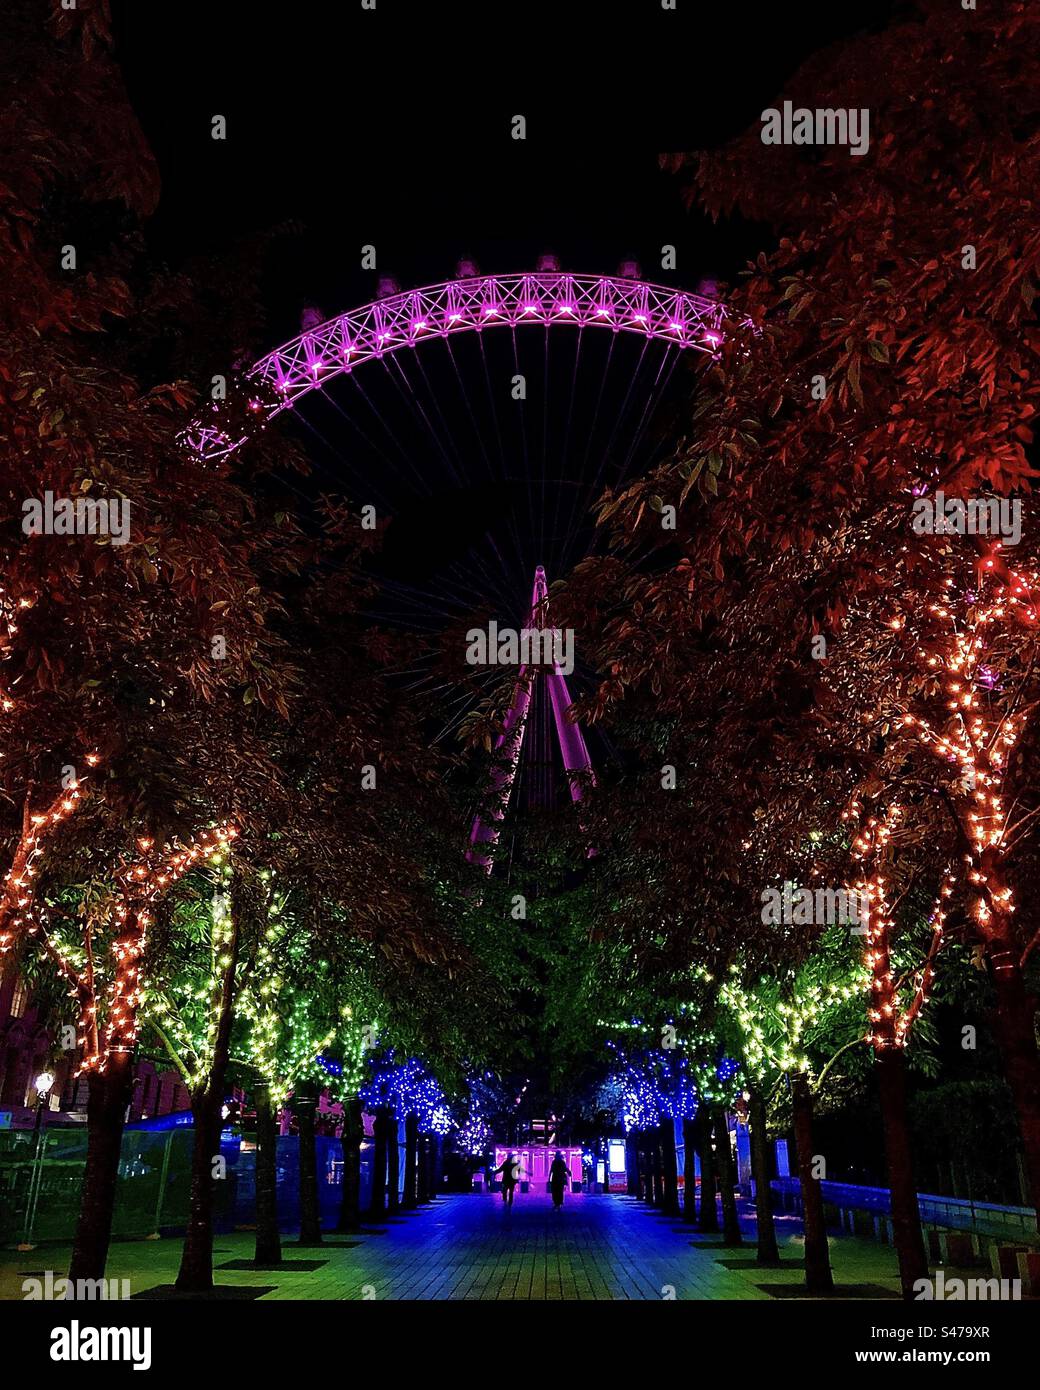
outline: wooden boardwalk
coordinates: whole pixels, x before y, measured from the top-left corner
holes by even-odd
[[[221,1268],[227,1261],[249,1259],[254,1241],[247,1232],[216,1237],[216,1282],[242,1289],[246,1298],[305,1300],[713,1300],[769,1300],[760,1283],[801,1285],[802,1273],[796,1268],[762,1271],[753,1267],[754,1244],[742,1250],[718,1249],[718,1237],[698,1237],[676,1219],[664,1218],[629,1197],[569,1195],[562,1212],[554,1212],[548,1197],[525,1194],[510,1212],[497,1196],[453,1196],[385,1223],[385,1233],[329,1238],[328,1247],[301,1249],[285,1241],[285,1258],[318,1266],[261,1271]],[[108,1277],[129,1279],[133,1296],[173,1281],[180,1252],[179,1239],[113,1244]],[[871,1242],[848,1238],[832,1241],[832,1258],[838,1280],[898,1289],[893,1252]],[[49,1268],[61,1276],[67,1267],[68,1250],[42,1247],[28,1253],[4,1251],[0,1260],[0,1298],[20,1298],[22,1277]],[[780,1238],[792,1263],[801,1256],[799,1225],[788,1217],[779,1222]],[[350,1249],[331,1244],[350,1240]]]

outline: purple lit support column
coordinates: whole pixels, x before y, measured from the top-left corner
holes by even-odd
[[[585,781],[591,780],[593,776],[590,757],[579,725],[567,718],[567,711],[572,703],[565,677],[557,664],[552,673],[546,677],[564,766],[567,772],[572,801],[576,803],[582,799]]]
[[[538,670],[521,666],[513,698],[494,748],[496,755],[505,755],[505,762],[497,765],[492,775],[492,792],[497,799],[489,821],[478,814],[473,823],[467,858],[490,872],[492,865],[491,853],[499,835],[499,826],[505,815],[519,760],[533,685]],[[558,664],[554,662],[552,672],[546,675],[556,731],[573,801],[578,803],[582,798],[585,782],[592,779],[592,765],[580,727],[566,716],[572,702],[565,677]],[[527,628],[544,628],[548,621],[548,590],[544,568],[540,566],[536,569]]]
[[[491,853],[499,837],[499,826],[505,815],[520,756],[535,672],[521,665],[512,701],[504,719],[503,730],[495,741],[494,750],[496,757],[505,756],[505,763],[498,762],[492,771],[491,792],[497,800],[489,821],[478,813],[473,822],[467,858],[490,873],[492,866]],[[528,626],[533,628],[539,607],[547,601],[547,589],[543,567],[538,567],[535,577]]]

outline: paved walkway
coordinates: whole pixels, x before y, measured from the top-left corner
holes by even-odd
[[[313,1270],[287,1267],[273,1271],[220,1269],[223,1262],[251,1258],[254,1238],[246,1231],[216,1238],[216,1282],[242,1290],[240,1297],[303,1300],[422,1299],[471,1300],[553,1300],[770,1299],[775,1295],[758,1285],[801,1285],[803,1274],[793,1263],[801,1257],[800,1225],[792,1218],[780,1218],[777,1229],[791,1268],[763,1270],[754,1266],[753,1221],[745,1227],[752,1243],[743,1250],[720,1249],[717,1237],[698,1236],[677,1220],[662,1217],[636,1200],[620,1196],[568,1195],[563,1212],[555,1213],[547,1196],[518,1195],[512,1212],[496,1196],[453,1196],[385,1223],[385,1233],[329,1238],[328,1247],[302,1249],[285,1242],[285,1259],[318,1264]],[[123,1242],[112,1245],[108,1277],[129,1280],[132,1297],[174,1280],[180,1251],[178,1238],[149,1242]],[[873,1242],[847,1238],[831,1241],[835,1279],[844,1284],[870,1284],[894,1293],[898,1288],[893,1252]],[[68,1248],[43,1246],[27,1253],[0,1251],[0,1299],[22,1298],[21,1279],[50,1268],[60,1278],[67,1270]],[[351,1242],[351,1248],[333,1248],[333,1241]],[[736,1269],[725,1266],[739,1260],[747,1265]]]

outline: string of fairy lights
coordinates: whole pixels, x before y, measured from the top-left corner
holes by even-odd
[[[35,887],[33,881],[39,872],[37,862],[44,851],[45,840],[80,807],[84,796],[83,785],[88,779],[88,774],[71,777],[46,810],[30,814],[15,851],[11,866],[4,878],[3,909],[0,913],[0,954],[6,953],[14,944],[21,929],[30,935],[39,933],[42,928],[39,918],[34,915]],[[85,760],[92,769],[100,763],[100,757],[97,753],[86,754]]]
[[[341,1008],[340,1024],[334,1039],[337,1045],[337,1057],[327,1057],[322,1050],[314,1060],[333,1099],[342,1102],[356,1098],[367,1074],[367,1054],[378,1036],[378,1020],[362,1025],[351,1005],[347,1004]]]
[[[0,585],[0,620],[3,624],[3,629],[0,633],[0,661],[7,658],[13,637],[17,635],[19,628],[16,618],[18,612],[33,607],[33,599],[23,595],[16,600]],[[0,687],[0,713],[7,714],[14,710],[16,703],[8,690],[4,687]],[[6,756],[1,750],[0,757]]]
[[[283,1106],[303,1081],[317,1080],[333,1099],[342,1102],[356,1096],[365,1075],[365,1052],[375,1039],[377,1023],[360,1023],[350,1002],[341,1003],[333,1020],[315,1017],[314,1004],[308,993],[287,987],[279,961],[288,947],[288,930],[284,920],[285,898],[271,902],[267,929],[259,948],[252,980],[243,996],[241,1014],[248,1026],[247,1053],[254,1068],[265,1080],[274,1106]],[[336,1057],[325,1056],[329,1049],[335,1049]]]
[[[869,984],[868,972],[861,966],[852,965],[848,978],[842,981],[813,981],[809,976],[811,964],[789,983],[763,978],[754,987],[743,983],[740,965],[733,963],[719,988],[719,998],[738,1026],[742,1037],[744,1063],[757,1081],[779,1074],[811,1073],[813,1063],[803,1044],[812,1029],[824,1027],[837,1011],[866,992]]]
[[[105,1071],[109,1059],[116,1054],[133,1052],[138,1037],[147,996],[141,965],[152,920],[152,909],[159,897],[196,866],[225,852],[238,832],[234,825],[225,824],[207,830],[183,847],[166,844],[156,852],[153,840],[141,837],[137,847],[146,856],[115,876],[120,897],[112,910],[110,924],[114,934],[109,947],[113,968],[104,1004],[104,1025],[100,1026],[93,952],[65,941],[43,909],[32,913],[32,930],[41,940],[41,946],[69,983],[69,996],[78,1003],[79,1074]]]
[[[0,957],[10,950],[22,933],[40,936],[45,926],[34,913],[35,880],[39,871],[37,862],[43,852],[45,841],[83,804],[83,786],[89,779],[88,772],[80,776],[74,773],[63,781],[62,787],[45,810],[29,814],[27,804],[25,821],[0,893]],[[8,657],[13,638],[19,633],[18,613],[34,607],[34,598],[23,595],[15,599],[0,585],[0,662]],[[0,714],[10,714],[16,707],[16,702],[7,687],[0,687]],[[100,764],[100,753],[92,750],[83,758],[91,770]],[[0,748],[0,760],[6,756],[6,751]]]
[[[873,872],[857,880],[856,888],[867,905],[868,920],[865,938],[864,960],[870,974],[872,997],[868,1015],[870,1026],[866,1039],[877,1050],[902,1043],[902,1036],[897,1031],[897,1022],[900,1018],[898,988],[891,960],[891,939],[895,924],[889,900],[886,881],[881,868],[881,860],[893,834],[903,817],[903,808],[897,802],[885,808],[881,816],[868,816],[852,842],[852,855],[859,862],[869,859],[874,863]],[[849,815],[861,810],[857,799]]]
[[[1037,618],[1035,595],[1040,575],[1010,568],[1004,560],[999,540],[978,562],[976,581],[957,598],[955,579],[947,574],[942,581],[946,596],[926,608],[941,633],[935,650],[918,645],[914,651],[923,671],[938,681],[946,712],[941,721],[911,710],[902,710],[899,725],[956,773],[949,793],[968,842],[962,863],[973,915],[984,935],[994,934],[993,917],[1006,918],[1016,910],[1011,889],[1001,879],[999,867],[1006,849],[1007,815],[1002,794],[1011,755],[1025,725],[1028,712],[999,706],[990,714],[993,693],[1000,688],[1002,674],[996,663],[997,633],[1016,622],[1031,633]],[[882,864],[889,840],[906,813],[897,801],[865,819],[861,802],[855,797],[842,819],[861,821],[852,846],[853,858],[869,868],[856,884],[870,907],[864,959],[871,974],[872,999],[867,1040],[876,1050],[905,1047],[912,1025],[929,998],[935,975],[935,959],[944,942],[948,905],[960,878],[955,864],[946,866],[928,921],[932,939],[909,1001],[904,1001],[891,959],[891,943],[895,925]],[[899,613],[887,623],[894,632],[903,631],[906,619]]]
[[[310,939],[295,926],[287,909],[289,894],[277,885],[274,871],[264,870],[259,876],[266,889],[263,929],[243,977],[236,1012],[241,1026],[242,1055],[250,1070],[264,1082],[275,1108],[282,1108],[303,1081],[318,1081],[333,1099],[342,1101],[355,1096],[365,1074],[365,1050],[371,1046],[378,1025],[359,1022],[350,1003],[341,1004],[330,1022],[327,1010],[317,1010],[310,993],[297,987],[295,978],[287,978],[287,965],[295,958],[307,958]],[[217,1031],[224,1009],[221,989],[226,972],[231,966],[229,922],[225,892],[231,868],[218,853],[210,862],[215,874],[210,915],[210,962],[200,981],[184,984],[179,1005],[165,992],[151,995],[147,1014],[193,1062],[193,1070],[205,1069],[212,1057]],[[324,1055],[330,1048],[338,1054],[335,1058]]]
[[[142,1024],[154,1021],[196,1071],[203,1071],[212,1057],[224,1008],[222,981],[235,964],[226,891],[232,873],[227,851],[237,832],[231,825],[210,830],[186,847],[167,854],[157,863],[139,862],[118,877],[125,897],[114,911],[117,933],[111,949],[117,968],[109,990],[102,1046],[90,1047],[90,1024],[96,1020],[96,1007],[82,949],[53,943],[66,970],[74,977],[81,1002],[81,1071],[102,1070],[113,1052],[132,1050]],[[456,1125],[440,1083],[417,1058],[398,1064],[391,1053],[382,1059],[369,1058],[379,1025],[360,1021],[349,1003],[341,1005],[332,1024],[317,1018],[312,1000],[305,992],[286,989],[282,962],[290,945],[284,897],[269,892],[265,927],[238,1008],[246,1027],[246,1049],[251,1066],[269,1087],[273,1105],[281,1108],[304,1080],[318,1080],[330,1097],[340,1101],[360,1095],[369,1102],[388,1104],[398,1114],[416,1113],[421,1133],[445,1135]],[[146,947],[151,905],[158,894],[206,860],[215,886],[211,902],[209,968],[176,1005],[167,990],[149,989],[141,978],[140,961]],[[148,851],[152,843],[139,840],[139,848]]]
[[[100,1025],[94,961],[89,924],[85,944],[66,941],[46,907],[36,905],[35,887],[47,841],[82,806],[90,773],[67,772],[60,790],[46,808],[32,813],[27,802],[23,827],[0,893],[0,956],[11,950],[22,935],[33,938],[67,983],[69,996],[77,1004],[80,1058],[77,1074],[104,1071],[111,1056],[134,1051],[146,997],[141,966],[152,921],[151,909],[160,896],[201,861],[225,850],[238,831],[230,824],[207,829],[185,846],[165,844],[159,852],[148,837],[137,841],[143,858],[116,875],[117,898],[109,924],[114,934],[110,944],[112,972],[105,999],[104,1024]],[[0,587],[0,659],[5,658],[18,631],[17,611],[32,608],[33,600],[24,596],[15,601]],[[0,714],[10,714],[17,706],[8,689],[0,688]],[[83,756],[89,770],[101,765],[100,753],[93,750]]]
[[[141,1007],[146,998],[140,963],[146,948],[152,917],[151,910],[158,898],[183,876],[206,860],[219,860],[239,833],[233,824],[224,824],[203,832],[185,847],[171,850],[167,845],[155,861],[142,860],[116,879],[124,893],[115,910],[115,938],[110,947],[116,966],[108,991],[103,1046],[91,1055],[84,1035],[79,1039],[84,1052],[79,1071],[104,1070],[108,1059],[115,1053],[133,1051],[142,1024]],[[226,967],[229,938],[226,919],[219,938],[215,930],[215,942]],[[154,848],[152,840],[140,839],[137,846],[147,854]]]
[[[208,935],[209,967],[198,984],[185,988],[180,1005],[174,1005],[170,990],[146,989],[142,1002],[142,1019],[158,1026],[170,1044],[175,1044],[180,1056],[190,1061],[190,1070],[194,1075],[207,1069],[213,1058],[223,1011],[223,982],[237,961],[233,931],[226,895],[231,881],[231,865],[226,855],[218,848],[209,856],[207,866],[211,875],[213,887],[209,908],[209,931]]]
[[[359,1088],[358,1094],[364,1103],[373,1108],[389,1108],[399,1117],[416,1114],[419,1133],[447,1135],[455,1126],[449,1105],[438,1081],[417,1058],[407,1058],[402,1064],[397,1061],[392,1048],[384,1056],[369,1058],[372,1071],[371,1080]]]
[[[492,1142],[493,1134],[490,1112],[496,1109],[494,1094],[481,1078],[473,1078],[468,1081],[468,1100],[465,1118],[458,1130],[455,1140],[456,1145],[460,1152],[473,1156],[485,1153]]]
[[[605,1091],[612,1090],[618,1097],[619,1116],[627,1133],[652,1129],[665,1118],[680,1119],[693,1117],[700,1106],[730,1105],[744,1089],[744,1075],[740,1061],[722,1055],[718,1037],[710,1030],[698,1029],[686,1005],[681,1005],[676,1019],[667,1023],[668,1045],[650,1046],[646,1040],[661,1037],[663,1031],[640,1019],[620,1020],[599,1020],[597,1026],[621,1037],[607,1036],[606,1047],[614,1056],[616,1065]],[[625,1036],[639,1039],[634,1047],[625,1044]]]
[[[894,970],[892,954],[896,924],[883,862],[907,811],[897,800],[868,817],[855,797],[842,819],[858,824],[851,853],[863,871],[854,885],[870,907],[862,963],[844,983],[797,980],[782,992],[746,984],[736,963],[718,986],[718,996],[740,1029],[744,1064],[750,1076],[810,1071],[806,1037],[840,1007],[869,991],[867,1042],[876,1050],[903,1048],[934,984],[936,956],[945,939],[948,903],[963,872],[971,898],[971,912],[984,934],[1015,910],[1012,891],[998,873],[1008,837],[1004,790],[1009,763],[1029,714],[991,700],[1002,679],[994,658],[995,635],[1014,621],[1030,628],[1037,620],[1035,597],[1040,575],[1010,568],[993,552],[980,561],[978,581],[957,598],[954,578],[944,578],[947,596],[926,609],[942,635],[938,650],[917,646],[916,656],[941,685],[947,715],[932,719],[919,710],[901,710],[900,725],[955,773],[955,799],[968,839],[962,868],[947,865],[928,920],[930,942],[924,962],[908,988]],[[156,901],[184,875],[208,861],[223,886],[231,874],[226,856],[238,832],[232,824],[213,826],[183,846],[137,841],[143,857],[115,876],[119,896],[112,910],[111,973],[100,1021],[92,955],[82,945],[64,940],[46,908],[36,906],[35,884],[47,841],[83,804],[89,772],[68,781],[43,810],[28,813],[0,894],[0,957],[24,934],[35,938],[64,976],[79,1007],[80,1072],[103,1072],[111,1056],[133,1051],[143,1022],[151,1015],[197,1056],[211,1055],[221,1012],[219,981],[232,964],[231,921],[222,892],[213,893],[211,970],[195,1001],[206,1009],[206,1033],[201,1039],[164,994],[149,992],[141,972]],[[362,1027],[347,1004],[332,1023],[315,1018],[311,1001],[297,992],[283,1000],[284,899],[273,899],[240,1015],[248,1022],[250,1058],[281,1105],[303,1078],[317,1074],[338,1093],[420,1116],[422,1132],[446,1134],[455,1124],[437,1079],[415,1057],[398,1064],[391,1052],[368,1082],[371,1023]],[[664,1116],[691,1116],[699,1103],[720,1103],[738,1072],[698,1060],[718,1044],[709,1032],[676,1038],[677,1051],[645,1048],[637,1058],[610,1042],[618,1058],[625,1129],[650,1127]],[[18,631],[13,610],[32,606],[25,598],[12,607],[0,590],[4,626],[0,654]],[[464,1142],[481,1142],[488,1127],[472,1097]],[[611,1030],[649,1032],[649,1024],[605,1023]],[[16,707],[7,690],[0,690],[0,714]],[[92,751],[84,759],[92,771],[102,760]],[[906,620],[896,615],[887,625],[902,632]]]
[[[863,961],[869,972],[872,998],[868,1013],[869,1029],[865,1040],[877,1051],[906,1046],[912,1025],[929,997],[935,973],[935,958],[945,939],[946,903],[954,891],[955,873],[949,865],[927,921],[931,935],[929,948],[909,1003],[903,1003],[900,982],[895,973],[892,961],[892,938],[896,925],[888,894],[888,883],[882,871],[882,858],[893,834],[905,816],[900,803],[892,803],[878,816],[866,817],[852,843],[853,857],[859,862],[873,862],[873,870],[854,884],[869,909]],[[861,809],[859,801],[852,803],[857,812]]]
[[[994,667],[995,629],[1015,622],[1030,630],[1037,621],[1035,597],[1040,575],[1012,569],[1003,561],[1000,542],[980,562],[978,580],[958,606],[952,594],[928,609],[945,632],[946,652],[917,651],[927,668],[942,679],[948,714],[942,726],[913,711],[903,712],[902,724],[939,758],[954,765],[958,771],[957,800],[970,846],[964,856],[966,876],[972,892],[972,914],[985,934],[994,918],[1015,912],[1012,892],[995,871],[1004,851],[1007,826],[1003,792],[1011,754],[1026,723],[1027,711],[999,707],[987,717],[991,697],[1003,674]],[[946,577],[946,589],[954,589],[954,579]]]
[[[23,826],[0,889],[0,959],[26,937],[32,937],[66,983],[78,1015],[79,1075],[104,1072],[113,1056],[134,1052],[142,1025],[151,1020],[201,1070],[212,1057],[224,1012],[223,985],[227,972],[235,967],[234,926],[224,893],[231,875],[226,853],[239,832],[233,824],[215,825],[184,846],[164,844],[159,851],[148,837],[137,841],[142,858],[115,875],[116,898],[107,921],[112,972],[103,1003],[99,1008],[91,923],[85,916],[82,939],[66,939],[67,925],[56,925],[48,908],[37,905],[35,889],[48,840],[83,804],[90,773],[68,773],[49,805],[33,813],[27,801]],[[247,1021],[252,1064],[270,1085],[275,1104],[282,1104],[305,1076],[320,1075],[325,1088],[342,1099],[357,1095],[368,1072],[366,1052],[372,1046],[376,1024],[357,1022],[350,1004],[344,1004],[331,1027],[313,1018],[310,999],[294,992],[285,1010],[277,955],[285,936],[279,916],[285,902],[270,901],[268,920],[255,963],[255,978],[240,1000],[241,1016]],[[179,880],[207,861],[215,877],[211,916],[209,971],[180,1008],[166,990],[149,986],[142,973],[156,901]],[[394,1071],[395,1105],[416,1111],[422,1133],[447,1134],[455,1125],[440,1083],[413,1059]],[[14,598],[0,585],[0,661],[7,657],[19,629],[17,613],[33,606],[31,597]],[[6,687],[0,685],[0,717],[13,713],[18,704]],[[83,759],[91,771],[102,763],[99,753],[91,750]],[[335,1046],[336,1058],[323,1055]]]

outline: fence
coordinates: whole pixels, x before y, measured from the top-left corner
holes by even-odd
[[[965,1231],[998,1239],[1029,1243],[1037,1241],[1036,1214],[1032,1208],[999,1205],[930,1194],[918,1194],[920,1216],[924,1225],[944,1229]],[[886,1189],[822,1181],[820,1186],[824,1204],[841,1211],[869,1213],[874,1216],[891,1216],[890,1190]],[[780,1194],[784,1206],[800,1203],[800,1183],[795,1177],[772,1180],[771,1187]]]
[[[86,1157],[87,1136],[85,1130],[54,1127],[40,1131],[0,1131],[0,1244],[69,1242],[74,1234]],[[188,1216],[193,1128],[184,1126],[165,1130],[125,1130],[122,1140],[113,1223],[114,1238],[141,1238],[161,1231],[176,1232],[184,1229]],[[255,1220],[255,1147],[229,1135],[220,1144],[227,1173],[215,1186],[215,1229],[226,1230]],[[284,1135],[276,1143],[278,1221],[287,1230],[299,1224],[298,1138]],[[341,1146],[337,1138],[317,1137],[319,1196],[323,1223],[334,1224],[339,1208],[342,1172]],[[362,1150],[362,1206],[367,1203],[370,1190],[370,1142]]]

